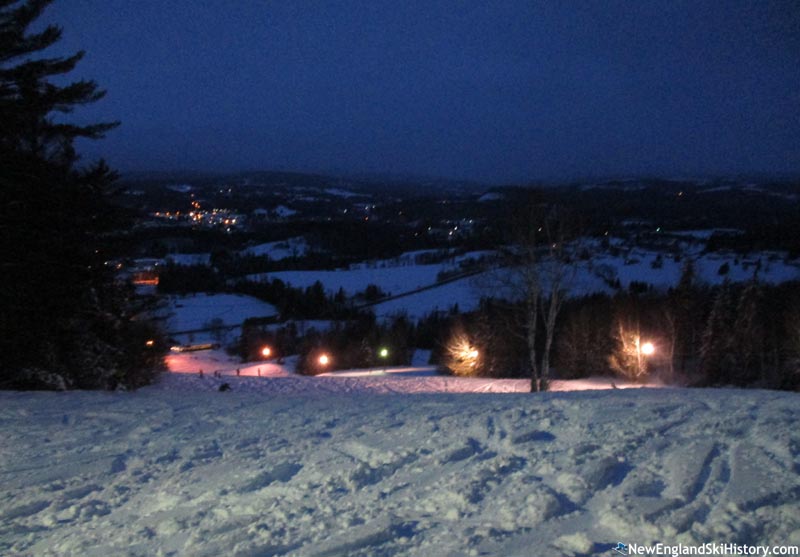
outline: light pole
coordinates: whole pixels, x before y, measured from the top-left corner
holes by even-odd
[[[388,348],[384,347],[380,349],[378,354],[379,356],[383,362],[383,372],[385,375],[386,371],[386,367],[387,359],[389,355],[389,351]]]

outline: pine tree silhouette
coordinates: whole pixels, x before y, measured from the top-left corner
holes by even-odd
[[[141,376],[134,380],[132,367],[157,361],[155,349],[148,356],[142,349],[150,333],[143,327],[130,325],[127,294],[115,286],[104,265],[103,239],[117,224],[117,215],[108,203],[107,194],[116,175],[102,160],[87,168],[80,169],[74,143],[77,138],[97,139],[116,126],[116,122],[81,125],[65,122],[63,117],[77,107],[100,100],[104,94],[93,81],[79,80],[62,86],[59,77],[72,71],[83,56],[83,51],[67,57],[47,57],[42,52],[61,39],[61,30],[52,24],[33,34],[29,30],[52,0],[5,1],[0,2],[0,191],[0,259],[3,276],[0,297],[0,388],[113,388],[120,384],[135,386],[148,378]]]

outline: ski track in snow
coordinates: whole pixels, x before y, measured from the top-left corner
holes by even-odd
[[[277,391],[282,379],[229,378],[233,392],[216,392],[213,380],[170,380],[134,393],[0,393],[0,555],[63,556],[343,556],[581,555],[608,554],[617,542],[800,544],[800,408],[797,394],[764,391],[648,389],[532,394],[377,394],[361,390]],[[321,384],[356,385],[358,379],[328,379]],[[267,390],[255,393],[246,387],[259,381]]]

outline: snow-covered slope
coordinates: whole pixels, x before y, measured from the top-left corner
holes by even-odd
[[[246,385],[259,379],[233,377],[231,392],[189,390],[190,383],[167,383],[132,393],[0,393],[0,555],[71,556],[180,555],[203,556],[502,556],[611,554],[617,542],[693,544],[708,542],[800,544],[800,406],[797,394],[760,391],[647,389],[542,394],[436,395],[260,394],[247,391]]]

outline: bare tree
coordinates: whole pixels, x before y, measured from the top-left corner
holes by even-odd
[[[566,214],[563,210],[552,209],[543,217],[541,226],[535,229],[539,232],[544,248],[540,253],[544,256],[536,259],[536,249],[527,251],[533,256],[524,263],[529,275],[537,277],[538,286],[527,293],[529,298],[538,298],[537,305],[541,314],[544,330],[544,346],[542,350],[540,368],[532,367],[531,392],[546,391],[549,385],[550,355],[555,335],[556,321],[562,307],[568,284],[572,279],[576,270],[567,252],[568,231]],[[536,365],[536,345],[534,337],[528,339],[528,344],[532,366]],[[529,315],[528,327],[535,329],[536,315]]]
[[[493,273],[482,289],[491,291],[491,296],[503,298],[512,302],[510,332],[523,338],[527,347],[529,364],[531,371],[531,393],[547,390],[549,385],[550,357],[555,336],[556,324],[567,290],[577,270],[571,259],[574,219],[566,210],[540,203],[532,196],[517,205],[512,220],[513,245],[505,249],[505,263],[502,268]]]

